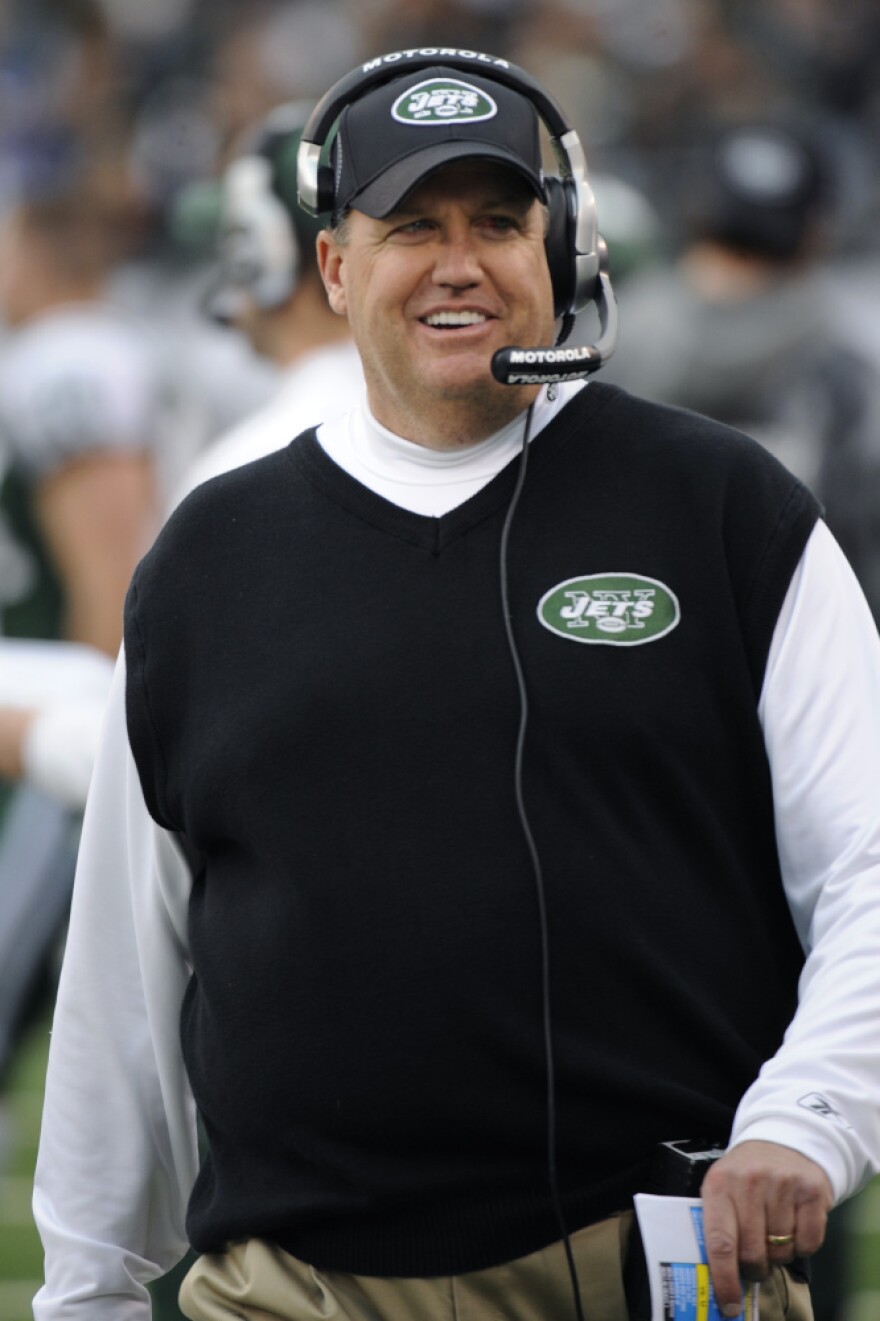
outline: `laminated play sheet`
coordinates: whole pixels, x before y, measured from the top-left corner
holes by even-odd
[[[703,1231],[702,1205],[700,1199],[638,1194],[634,1200],[644,1247],[651,1293],[651,1321],[724,1321],[716,1301],[709,1274]],[[751,1282],[744,1285],[744,1307],[739,1321],[758,1321],[758,1284]]]

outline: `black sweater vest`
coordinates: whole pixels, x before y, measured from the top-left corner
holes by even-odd
[[[379,1275],[427,1275],[476,1269],[527,1253],[559,1236],[548,1195],[541,953],[535,879],[515,807],[513,767],[520,707],[499,599],[499,537],[516,476],[514,462],[466,504],[438,519],[411,514],[374,495],[337,468],[308,432],[287,449],[200,487],[173,516],[137,572],[126,608],[129,734],[149,809],[198,859],[189,915],[193,972],[182,1014],[182,1048],[210,1147],[189,1206],[189,1235],[199,1251],[256,1234],[319,1266]],[[726,1136],[737,1101],[779,1042],[794,1010],[801,957],[779,881],[768,768],[756,708],[777,612],[818,512],[811,495],[756,445],[732,431],[593,382],[535,439],[509,550],[511,615],[530,699],[523,791],[545,877],[561,1196],[572,1229],[622,1208],[643,1182],[654,1144],[667,1139]]]

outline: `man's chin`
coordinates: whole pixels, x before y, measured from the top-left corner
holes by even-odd
[[[496,381],[491,372],[491,357],[477,364],[470,363],[458,370],[449,370],[436,374],[432,381],[430,377],[425,378],[425,384],[435,392],[438,398],[463,400],[484,396],[487,390],[497,391],[506,389]]]

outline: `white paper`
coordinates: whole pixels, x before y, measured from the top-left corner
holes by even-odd
[[[645,1252],[652,1303],[651,1321],[724,1321],[717,1304],[709,1275],[703,1234],[702,1205],[700,1198],[691,1198],[636,1194],[634,1201]],[[758,1285],[751,1282],[744,1285],[744,1307],[740,1315],[741,1321],[758,1321]]]

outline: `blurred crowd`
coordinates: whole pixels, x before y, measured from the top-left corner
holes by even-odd
[[[213,194],[207,184],[218,176],[245,129],[280,100],[315,98],[364,55],[426,43],[488,49],[524,65],[556,94],[582,136],[594,174],[619,290],[634,265],[676,249],[688,187],[688,157],[716,121],[771,114],[802,115],[832,159],[835,178],[833,257],[846,263],[838,291],[851,295],[853,324],[867,339],[875,329],[869,284],[876,282],[877,153],[880,134],[880,11],[866,0],[598,0],[330,0],[142,0],[7,0],[0,10],[0,215],[20,202],[78,191],[94,211],[114,300],[129,310],[152,336],[164,406],[156,434],[162,480],[168,482],[211,437],[271,391],[271,371],[199,319],[198,284],[211,253]]]
[[[880,138],[880,10],[867,0],[598,0],[312,0],[142,0],[7,0],[0,12],[0,216],[20,203],[77,193],[91,210],[111,299],[135,319],[153,351],[162,407],[154,429],[159,478],[167,487],[214,434],[256,406],[272,390],[272,372],[234,339],[215,330],[199,314],[199,289],[212,256],[216,195],[211,189],[247,129],[278,101],[314,99],[362,58],[385,50],[432,44],[491,50],[525,66],[558,96],[586,145],[621,303],[627,278],[646,261],[671,258],[683,241],[696,153],[716,123],[773,115],[801,119],[829,159],[834,198],[823,259],[840,265],[835,301],[851,303],[852,333],[876,344],[878,149]]]
[[[880,9],[870,0],[458,0],[57,0],[3,0],[0,17],[0,1082],[63,921],[75,840],[67,826],[81,805],[99,705],[118,643],[121,601],[130,573],[195,464],[218,437],[267,404],[279,389],[280,366],[204,313],[216,266],[221,179],[254,125],[283,101],[312,102],[361,60],[384,51],[431,45],[490,51],[525,67],[555,94],[584,142],[621,313],[621,345],[607,376],[635,391],[709,413],[752,432],[816,489],[880,619]],[[51,752],[61,744],[82,754],[58,770]],[[63,648],[55,654],[31,645],[46,640]],[[36,878],[12,887],[23,868]]]

